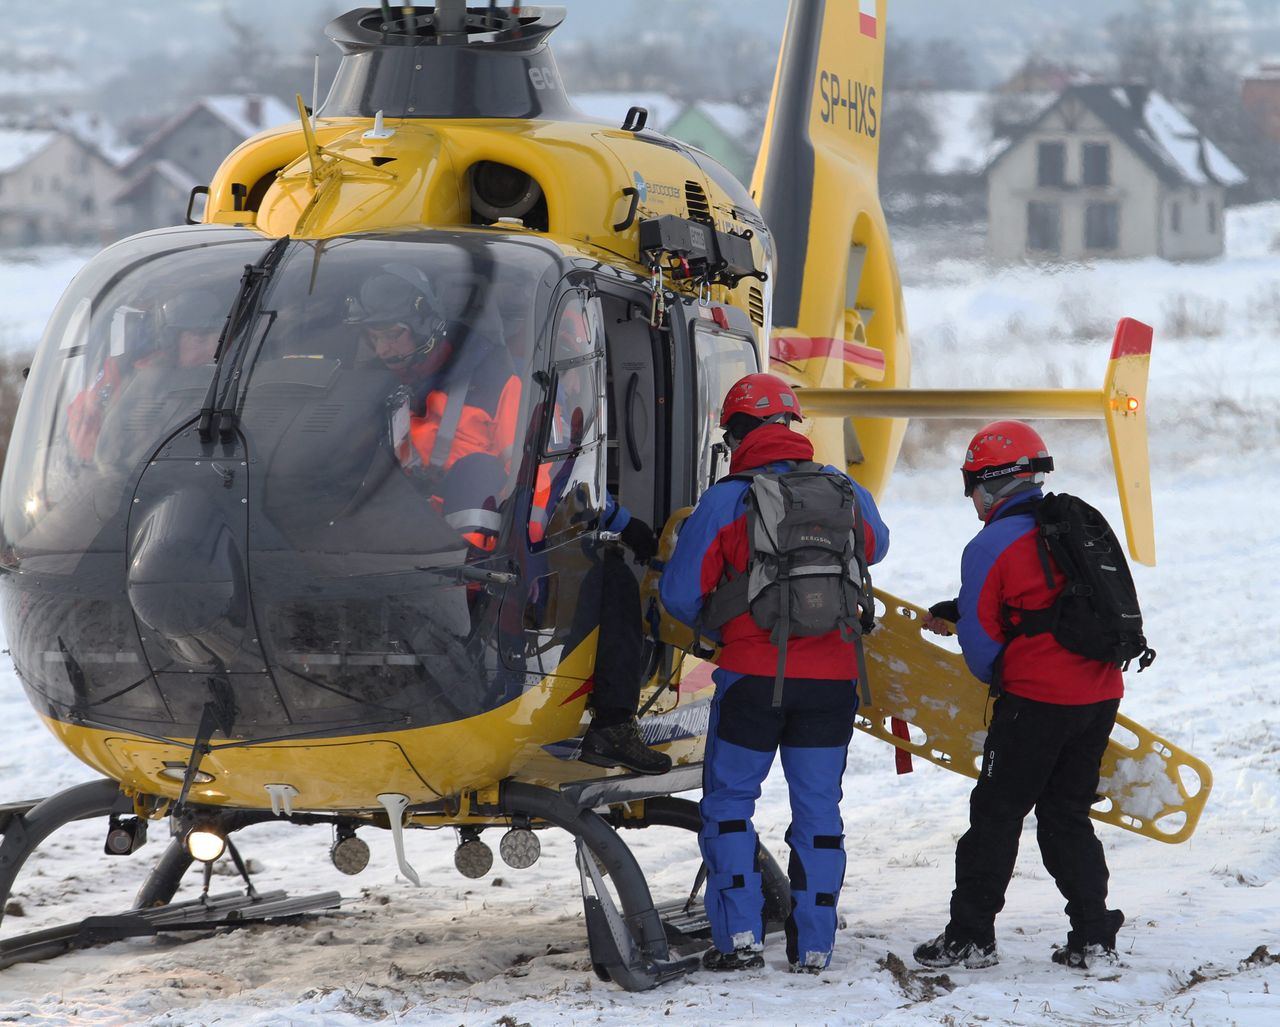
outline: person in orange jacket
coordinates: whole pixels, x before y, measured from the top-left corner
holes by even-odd
[[[505,346],[443,315],[425,272],[405,262],[388,262],[368,277],[349,302],[348,321],[362,326],[366,341],[379,360],[396,375],[402,386],[401,406],[392,418],[398,457],[406,471],[437,479],[457,461],[471,454],[484,453],[500,457],[509,471],[522,389]]]
[[[144,352],[125,353],[108,357],[92,383],[74,397],[67,410],[67,428],[72,447],[79,458],[86,462],[93,459],[104,418],[134,371],[149,367],[195,367],[214,362],[220,337],[228,312],[228,304],[209,288],[195,287],[177,292],[161,303],[147,316],[147,344]]]

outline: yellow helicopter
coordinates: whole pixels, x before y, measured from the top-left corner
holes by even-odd
[[[557,825],[576,837],[592,961],[599,976],[639,990],[688,971],[696,959],[675,954],[698,925],[658,906],[617,828],[698,827],[697,805],[673,795],[699,787],[711,684],[692,638],[662,615],[651,570],[645,582],[652,641],[641,729],[675,764],[661,777],[605,773],[576,759],[599,633],[599,522],[609,494],[663,531],[668,553],[684,512],[723,469],[714,439],[722,395],[742,375],[767,367],[799,386],[819,458],[847,469],[877,494],[890,479],[908,416],[1064,416],[1107,420],[1133,556],[1155,560],[1143,407],[1151,331],[1122,321],[1103,390],[913,391],[902,294],[876,187],[886,3],[791,2],[762,149],[749,190],[704,153],[650,130],[639,107],[619,127],[589,122],[570,104],[547,40],[564,16],[558,7],[476,8],[445,0],[434,7],[357,8],[327,26],[344,57],[324,105],[239,146],[216,172],[199,219],[121,241],[90,260],[59,301],[30,372],[0,490],[3,620],[20,680],[52,734],[103,778],[34,802],[0,807],[0,910],[26,858],[53,831],[74,819],[107,818],[106,852],[124,857],[142,846],[149,823],[168,818],[174,837],[127,913],[0,942],[0,965],[175,926],[253,922],[339,904],[337,894],[208,897],[208,865],[225,851],[245,870],[230,835],[267,819],[331,826],[338,869],[358,873],[370,858],[360,828],[389,830],[402,875],[417,884],[402,841],[408,828],[457,827],[459,869],[478,876],[493,862],[481,831],[502,828],[501,855],[514,867],[537,860],[537,829]],[[881,592],[881,628],[867,645],[875,697],[858,726],[899,748],[973,777],[984,698],[957,657],[921,637],[918,608]],[[411,283],[466,359],[461,383],[497,375],[505,414],[482,424],[446,402],[440,429],[426,447],[406,433],[404,384],[360,328],[365,284],[377,275]],[[1210,788],[1207,767],[1127,720],[1138,744],[1109,753],[1112,787],[1098,817],[1168,842],[1188,837]],[[460,528],[447,497],[456,441],[471,432],[489,463],[484,546]],[[786,876],[762,850],[770,919],[786,915]],[[172,902],[193,860],[206,864],[204,896]],[[1154,775],[1167,784],[1155,805],[1130,794]],[[557,423],[572,396],[572,429]]]

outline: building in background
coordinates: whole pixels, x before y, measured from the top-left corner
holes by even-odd
[[[26,124],[0,128],[0,245],[33,245],[53,243],[82,243],[105,244],[118,236],[113,198],[124,181],[121,170],[130,152],[119,144],[107,123],[96,116],[78,112],[39,119]]]
[[[1224,252],[1223,211],[1226,189],[1244,184],[1245,177],[1233,163],[1162,95],[1140,85],[1073,84],[993,157],[987,169],[988,254],[996,260],[1032,259],[1065,260],[1159,256],[1170,260],[1214,257]]]
[[[243,141],[264,129],[297,120],[297,112],[273,96],[253,94],[203,97],[173,117],[143,141],[124,170],[126,181],[115,197],[122,235],[183,222],[194,186],[208,185],[225,156]]]

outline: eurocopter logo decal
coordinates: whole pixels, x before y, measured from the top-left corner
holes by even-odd
[[[673,185],[662,183],[647,183],[639,171],[635,171],[633,175],[633,181],[638,192],[640,202],[647,202],[651,194],[656,199],[660,197],[679,200],[682,195],[680,189]]]

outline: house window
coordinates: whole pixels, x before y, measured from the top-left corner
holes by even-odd
[[[1172,201],[1170,208],[1170,220],[1171,230],[1176,233],[1180,233],[1182,218],[1181,203],[1177,201]]]
[[[1118,246],[1119,206],[1114,203],[1093,203],[1087,205],[1085,212],[1085,248],[1091,250],[1115,250]]]
[[[1210,199],[1207,204],[1207,209],[1208,229],[1210,233],[1217,234],[1218,230],[1218,214],[1216,202]]]
[[[1111,184],[1110,173],[1110,148],[1108,143],[1085,143],[1082,148],[1083,185],[1096,187],[1107,186]]]
[[[1038,186],[1062,186],[1065,181],[1065,144],[1061,142],[1040,142],[1038,146]]]
[[[39,193],[43,191],[43,178],[40,176],[34,176],[32,180],[32,193]]]
[[[1032,251],[1059,253],[1061,246],[1061,209],[1059,204],[1033,201],[1027,205],[1027,250]]]

